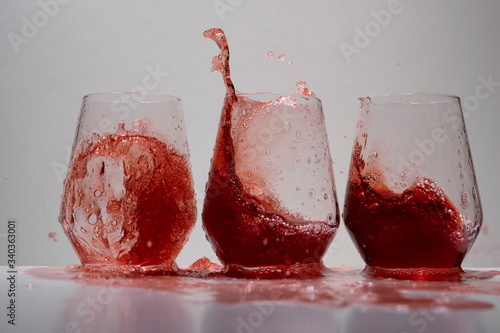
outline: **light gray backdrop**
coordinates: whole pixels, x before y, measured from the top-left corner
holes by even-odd
[[[459,95],[465,103],[466,121],[484,209],[484,227],[464,266],[488,267],[500,265],[499,225],[497,216],[500,181],[498,170],[500,163],[498,124],[500,120],[500,2],[496,0],[468,1],[464,0],[290,1],[213,0],[207,1],[166,1],[162,0],[122,1],[43,0],[39,1],[3,0],[0,15],[0,234],[1,246],[0,264],[6,264],[5,237],[7,219],[18,220],[18,263],[22,265],[63,265],[79,263],[57,220],[64,175],[82,98],[86,93],[136,90],[150,71],[160,71],[155,92],[171,93],[182,98],[191,153],[191,161],[198,198],[201,204],[221,108],[224,90],[220,74],[210,74],[211,58],[219,52],[214,43],[204,38],[201,32],[217,25],[225,30],[230,44],[232,77],[238,91],[293,91],[297,81],[304,80],[323,102],[335,172],[340,207],[342,207],[349,160],[358,108],[357,97],[390,92],[441,92]],[[363,266],[362,262],[343,225],[324,259],[328,266]],[[196,228],[178,259],[180,265],[189,264],[202,256],[217,260],[205,238],[199,217]],[[56,231],[56,243],[47,235]],[[283,62],[276,60],[279,54],[286,54]],[[274,51],[275,58],[268,58],[268,51]]]

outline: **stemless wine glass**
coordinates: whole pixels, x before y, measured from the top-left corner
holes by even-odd
[[[459,98],[455,96],[435,94],[390,94],[379,96],[362,98],[347,187],[343,217],[349,233],[367,265],[367,271],[377,274],[413,277],[426,277],[454,274],[461,271],[460,265],[474,242],[482,223],[482,212],[478,190]]]
[[[154,266],[172,266],[194,225],[196,217],[196,207],[187,140],[180,98],[163,94],[127,93],[103,93],[84,96],[73,145],[70,163],[65,181],[59,220],[82,263],[86,265],[110,266],[121,265]]]
[[[321,260],[338,227],[339,216],[332,165],[321,100],[313,96],[266,93],[243,94],[226,95],[207,185],[203,213],[203,225],[208,237],[219,259],[228,267],[248,272],[257,267],[278,271],[292,265],[309,264],[322,264]]]

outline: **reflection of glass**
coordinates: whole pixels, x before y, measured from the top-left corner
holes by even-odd
[[[339,218],[332,165],[321,102],[318,98],[300,95],[259,94],[226,95],[206,191],[203,215],[203,224],[209,239],[220,260],[225,264],[252,267],[316,263],[320,262],[338,227]]]
[[[347,228],[366,264],[372,268],[417,269],[416,273],[428,272],[438,272],[440,268],[459,268],[466,254],[474,242],[482,222],[482,211],[459,98],[454,96],[427,94],[392,94],[384,96],[361,98],[361,108],[356,132],[345,202],[344,218]]]
[[[170,265],[181,250],[195,222],[196,208],[189,159],[189,153],[180,99],[169,95],[132,93],[92,94],[84,97],[72,151],[72,156],[65,182],[60,215],[60,221],[75,250],[83,264],[120,265]]]

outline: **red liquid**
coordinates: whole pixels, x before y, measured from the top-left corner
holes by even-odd
[[[188,161],[164,143],[155,138],[128,132],[124,135],[113,134],[102,137],[95,137],[90,140],[87,148],[73,159],[66,179],[60,215],[59,219],[77,254],[83,264],[134,265],[171,265],[185,243],[196,219],[196,207],[190,169]]]
[[[229,75],[229,51],[224,33],[219,29],[211,29],[204,33],[205,37],[216,41],[221,50],[220,55],[214,57],[212,71],[221,71],[227,88],[208,182],[206,188],[206,195],[203,212],[203,225],[214,250],[221,261],[227,265],[253,267],[316,263],[320,262],[338,227],[321,222],[310,222],[294,221],[281,215],[268,203],[262,202],[244,191],[242,184],[235,171],[235,154],[231,134],[231,120],[233,105],[239,97],[235,95],[235,91]]]
[[[431,180],[426,178],[418,178],[413,185],[400,194],[396,194],[388,189],[382,184],[370,185],[369,181],[359,176],[364,163],[359,156],[359,149],[354,153],[350,179],[347,186],[344,210],[344,218],[349,234],[357,245],[358,249],[367,265],[385,268],[448,268],[459,267],[466,253],[472,244],[467,238],[463,222],[459,212],[440,187]],[[377,185],[377,191],[372,187]]]

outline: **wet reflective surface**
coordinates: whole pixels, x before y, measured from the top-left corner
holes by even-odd
[[[467,270],[456,281],[413,281],[367,277],[360,269],[328,269],[322,277],[307,279],[239,279],[190,271],[183,275],[159,272],[144,274],[136,271],[132,276],[83,270],[78,266],[62,267],[25,267],[18,270],[16,299],[18,308],[16,331],[27,332],[156,332],[331,332],[496,332],[500,310],[500,272],[495,270]],[[2,266],[0,283],[4,291],[7,283],[7,268]],[[2,332],[15,331],[3,320],[0,324]]]

